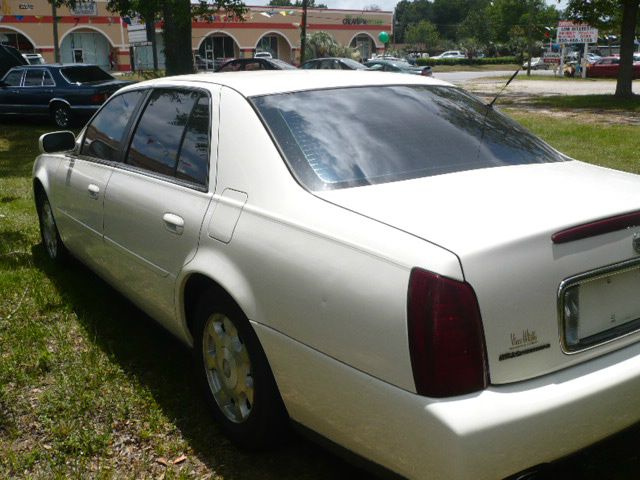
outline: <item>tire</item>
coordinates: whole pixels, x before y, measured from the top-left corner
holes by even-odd
[[[201,296],[195,311],[196,327],[194,354],[198,377],[214,416],[226,435],[239,446],[249,450],[262,450],[278,444],[286,430],[288,417],[264,352],[248,320],[237,305],[227,299],[213,303],[221,297],[216,290],[211,289]]]
[[[58,103],[52,107],[51,114],[53,121],[58,128],[69,128],[72,123],[72,116],[70,108],[66,104]]]
[[[42,243],[49,258],[55,262],[62,263],[68,258],[68,252],[61,239],[53,214],[53,210],[48,199],[44,193],[38,194],[38,202],[37,207]]]

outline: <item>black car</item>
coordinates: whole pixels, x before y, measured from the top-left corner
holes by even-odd
[[[366,62],[365,65],[371,70],[377,70],[387,72],[393,72],[411,74],[426,76],[432,76],[432,68],[429,66],[413,66],[407,62],[401,60],[383,59],[373,59]]]
[[[216,72],[244,71],[265,70],[282,70],[295,69],[295,67],[279,59],[265,58],[246,58],[242,59],[236,59],[228,61],[219,67]]]
[[[0,82],[0,115],[17,115],[50,116],[56,125],[61,128],[67,128],[75,117],[87,117],[95,113],[108,97],[121,87],[132,82],[117,80],[99,67],[94,65],[77,64],[57,65],[25,65],[13,68],[7,72]]]
[[[29,63],[24,58],[17,49],[8,45],[4,45],[0,44],[0,78],[11,68],[15,66],[25,65]]]
[[[307,61],[300,66],[301,69],[330,69],[353,70],[368,70],[368,68],[355,60],[348,58],[328,57],[330,58],[318,58]]]

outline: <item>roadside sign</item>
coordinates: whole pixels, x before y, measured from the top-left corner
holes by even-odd
[[[557,42],[562,44],[575,43],[597,43],[598,33],[598,29],[594,28],[587,24],[581,24],[568,21],[560,21],[558,25],[558,33]]]
[[[560,53],[558,52],[545,52],[544,54],[543,61],[544,63],[555,64],[559,64],[560,62]]]

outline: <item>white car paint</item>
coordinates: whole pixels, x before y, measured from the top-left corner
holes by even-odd
[[[594,167],[574,161],[482,169],[377,185],[311,193],[295,182],[273,140],[247,98],[276,93],[360,85],[448,85],[429,78],[379,73],[328,71],[268,71],[228,75],[208,74],[160,79],[127,87],[124,91],[169,86],[205,89],[214,101],[209,179],[207,191],[197,191],[112,165],[106,166],[65,154],[42,154],[34,163],[34,176],[49,196],[63,241],[71,251],[186,343],[193,343],[185,308],[185,287],[195,274],[213,279],[237,302],[258,335],[291,418],[345,448],[407,478],[500,478],[571,453],[640,420],[640,349],[636,333],[570,356],[560,348],[557,297],[560,281],[578,273],[637,257],[630,244],[637,227],[560,245],[551,243],[551,234],[567,227],[640,208],[640,180],[637,176]],[[416,394],[408,343],[407,286],[414,266],[471,284],[478,297],[484,328],[491,385],[483,391],[438,400]],[[546,349],[500,361],[502,353],[514,351],[513,337],[535,332],[537,345],[550,345]]]

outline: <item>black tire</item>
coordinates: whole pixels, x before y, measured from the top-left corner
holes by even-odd
[[[198,377],[214,416],[226,435],[239,446],[249,450],[262,450],[280,443],[287,428],[288,417],[266,357],[257,337],[247,318],[235,303],[225,298],[221,300],[218,290],[211,289],[201,296],[195,311],[196,324],[194,354]]]
[[[58,128],[69,128],[72,123],[72,114],[70,108],[65,104],[61,103],[57,103],[52,107],[51,112],[51,116],[53,121]]]
[[[53,210],[46,194],[41,192],[37,196],[37,209],[42,243],[49,258],[55,262],[62,263],[68,258],[68,252],[61,239],[53,214]]]

